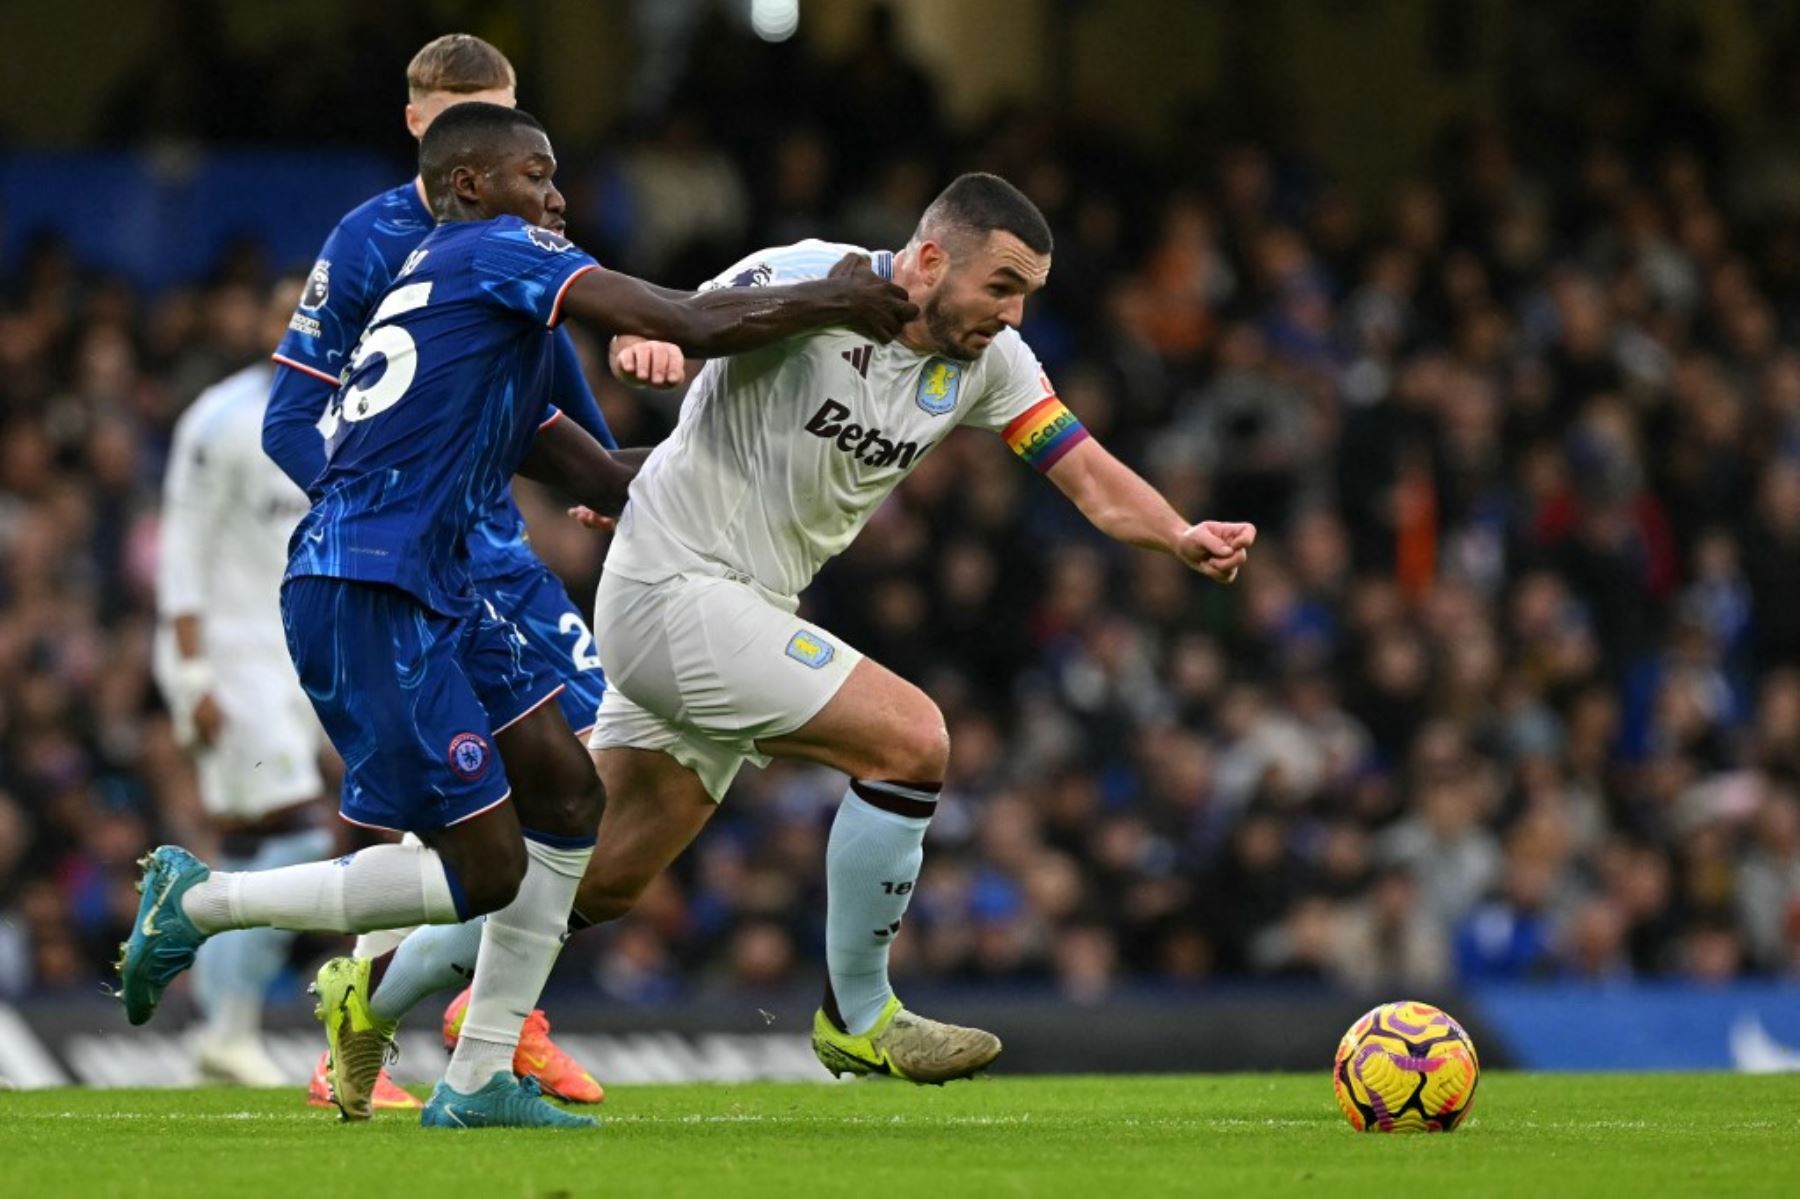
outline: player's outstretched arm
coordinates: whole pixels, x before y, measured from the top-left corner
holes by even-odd
[[[748,351],[814,329],[838,325],[856,326],[884,344],[919,314],[902,289],[877,277],[861,255],[850,255],[827,278],[782,287],[725,289],[689,294],[670,292],[617,272],[592,269],[574,279],[563,301],[563,312],[608,333],[628,334],[680,346],[690,356],[711,357]]]
[[[575,499],[583,507],[606,516],[617,515],[623,508],[630,483],[647,453],[642,450],[609,451],[588,432],[559,412],[540,429],[518,473],[553,487]]]
[[[1121,542],[1170,553],[1201,574],[1223,583],[1233,583],[1256,537],[1255,526],[1247,523],[1207,521],[1189,525],[1156,489],[1089,436],[1070,450],[1047,471],[1046,477],[1068,496],[1096,528]]]

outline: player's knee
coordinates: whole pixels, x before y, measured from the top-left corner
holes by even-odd
[[[599,779],[587,765],[585,757],[581,760],[585,770],[565,777],[555,789],[548,805],[546,818],[555,825],[544,830],[566,836],[591,836],[597,827],[604,805],[604,791]]]
[[[604,791],[587,753],[572,745],[568,754],[558,754],[533,780],[528,800],[520,806],[520,815],[527,826],[557,836],[591,836],[597,827],[604,804]]]
[[[935,782],[943,780],[949,759],[949,737],[944,717],[936,705],[927,701],[921,711],[907,720],[890,740],[882,756],[886,759],[880,777],[893,780]]]
[[[527,857],[522,842],[502,849],[497,847],[483,854],[478,863],[459,872],[467,914],[471,917],[491,913],[509,905],[517,895],[527,867]]]

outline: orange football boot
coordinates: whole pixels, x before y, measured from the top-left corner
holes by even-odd
[[[542,1009],[536,1009],[525,1021],[513,1062],[514,1074],[534,1078],[547,1095],[574,1104],[600,1104],[606,1099],[604,1089],[595,1077],[550,1039],[548,1019]],[[447,1051],[453,1051],[460,1036],[471,992],[467,988],[454,999],[445,1012],[442,1027],[443,1040]]]
[[[372,1096],[372,1107],[378,1110],[418,1110],[423,1106],[420,1100],[393,1082],[384,1069],[379,1075]],[[309,1086],[307,1101],[309,1106],[327,1108],[336,1107],[331,1094],[329,1051],[324,1051],[318,1060]]]

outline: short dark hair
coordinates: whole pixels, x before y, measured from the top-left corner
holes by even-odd
[[[913,236],[913,240],[938,239],[957,233],[984,235],[997,231],[1012,234],[1035,253],[1049,255],[1053,249],[1053,237],[1048,223],[1040,210],[1022,191],[1001,177],[989,173],[973,172],[961,175],[943,190],[926,209]]]
[[[499,155],[501,138],[519,129],[527,129],[544,132],[542,124],[530,114],[520,109],[478,101],[468,101],[453,105],[434,119],[419,142],[419,170],[433,214],[443,216],[442,205],[448,198],[450,174],[458,165],[488,165]]]
[[[422,47],[407,66],[407,80],[410,99],[415,102],[432,93],[445,92],[457,94],[504,89],[517,86],[515,72],[505,55],[491,44],[473,35],[459,33],[440,36]]]

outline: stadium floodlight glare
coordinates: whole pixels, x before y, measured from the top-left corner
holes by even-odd
[[[797,30],[799,22],[799,0],[751,0],[751,19],[752,29],[758,37],[767,42],[783,42],[792,37]]]

